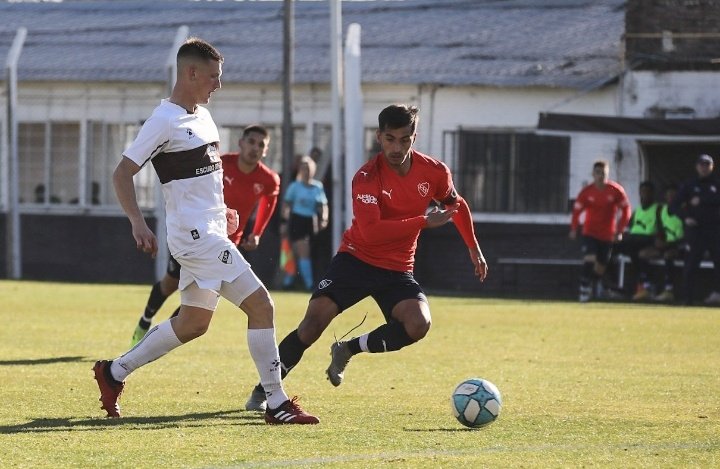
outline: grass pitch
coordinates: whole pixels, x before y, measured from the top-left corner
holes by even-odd
[[[344,385],[334,389],[324,377],[334,331],[339,337],[368,314],[367,322],[356,332],[368,332],[383,320],[374,302],[364,301],[339,317],[285,381],[287,392],[300,395],[303,407],[322,418],[319,426],[266,426],[260,415],[241,409],[258,376],[247,351],[245,315],[223,300],[207,335],[138,370],[128,380],[121,403],[124,419],[105,420],[91,368],[96,359],[116,357],[127,349],[135,323],[149,293],[150,286],[94,285],[0,281],[0,467],[110,467],[115,468],[200,467],[448,467],[719,467],[720,463],[720,315],[719,309],[620,304],[584,304],[430,296],[434,324],[427,339],[397,353],[355,356],[348,367]],[[499,420],[481,431],[465,429],[450,415],[449,396],[456,383],[476,375],[493,381],[503,393],[504,405]],[[304,294],[276,292],[278,340],[294,328],[303,314],[309,296]],[[157,315],[165,320],[179,300],[174,294]]]

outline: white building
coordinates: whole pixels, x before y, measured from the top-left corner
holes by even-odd
[[[367,154],[372,154],[377,113],[393,101],[419,105],[421,114],[416,148],[446,161],[454,172],[459,191],[470,203],[476,222],[500,234],[505,226],[514,233],[519,225],[546,225],[558,233],[567,231],[570,201],[589,178],[592,162],[600,157],[611,161],[611,177],[623,183],[634,202],[638,183],[651,174],[644,147],[635,137],[604,133],[536,132],[539,115],[546,112],[604,116],[649,117],[648,108],[693,109],[692,118],[708,118],[720,115],[717,70],[669,73],[633,70],[624,59],[625,0],[554,0],[542,1],[411,0],[342,2],[343,34],[351,22],[361,25],[363,118]],[[173,42],[180,26],[216,45],[225,57],[223,87],[208,106],[221,130],[223,150],[234,151],[241,127],[258,121],[273,129],[269,166],[281,171],[282,88],[283,2],[263,2],[164,0],[0,4],[0,57],[5,57],[19,27],[27,27],[27,37],[18,63],[19,185],[23,226],[33,226],[33,215],[64,216],[89,215],[125,222],[111,188],[111,172],[142,121],[168,92],[168,60],[174,56]],[[323,169],[331,153],[330,7],[327,1],[295,1],[293,113],[295,152],[306,153],[315,145],[324,151]],[[0,213],[9,209],[7,116],[2,114],[3,136],[0,157]],[[144,207],[153,215],[156,178],[149,169],[137,178]],[[548,257],[566,256],[574,249],[559,241],[549,249]],[[121,232],[114,243],[126,243],[129,232]],[[510,251],[498,241],[496,253]],[[47,189],[37,201],[39,185]],[[131,275],[118,275],[118,280],[130,280]],[[488,250],[490,258],[503,257]]]

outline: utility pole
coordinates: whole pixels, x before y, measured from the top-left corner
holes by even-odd
[[[7,236],[7,255],[8,277],[12,279],[22,279],[21,235],[19,207],[19,172],[18,139],[17,98],[18,93],[17,76],[17,66],[27,34],[27,28],[20,27],[17,31],[9,52],[6,63],[7,121],[9,140],[9,205],[9,210]]]
[[[282,186],[283,190],[288,186],[292,178],[294,163],[294,143],[293,128],[292,105],[293,101],[292,94],[293,78],[294,56],[294,4],[293,0],[284,0],[283,43],[283,112],[282,135],[282,159],[283,163],[282,178]]]

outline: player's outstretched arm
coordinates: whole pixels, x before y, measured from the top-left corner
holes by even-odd
[[[475,269],[475,274],[482,283],[487,276],[488,272],[488,266],[483,254],[479,246],[475,246],[477,247],[469,248],[470,257]]]
[[[157,252],[158,248],[157,240],[154,234],[147,225],[137,202],[136,193],[133,180],[133,176],[140,170],[139,166],[127,157],[123,157],[113,173],[113,182],[118,200],[121,206],[128,217],[132,227],[132,233],[135,240],[137,249],[149,254],[154,258]]]

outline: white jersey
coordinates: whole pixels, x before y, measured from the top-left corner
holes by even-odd
[[[226,208],[223,197],[222,165],[218,150],[219,134],[215,123],[206,108],[197,105],[196,113],[188,113],[186,109],[164,98],[143,125],[136,139],[123,154],[141,167],[151,160],[162,186],[165,203],[168,247],[172,255],[177,258],[189,250],[202,248],[215,237],[227,238],[225,212]]]
[[[151,160],[162,185],[166,206],[167,239],[170,252],[182,267],[180,274],[179,287],[182,291],[194,281],[201,289],[210,289],[220,293],[223,282],[232,282],[250,267],[227,235],[226,208],[223,197],[223,171],[218,149],[219,133],[207,109],[198,106],[195,113],[189,113],[182,107],[172,103],[168,100],[163,100],[142,127],[137,138],[123,154],[141,167]]]

